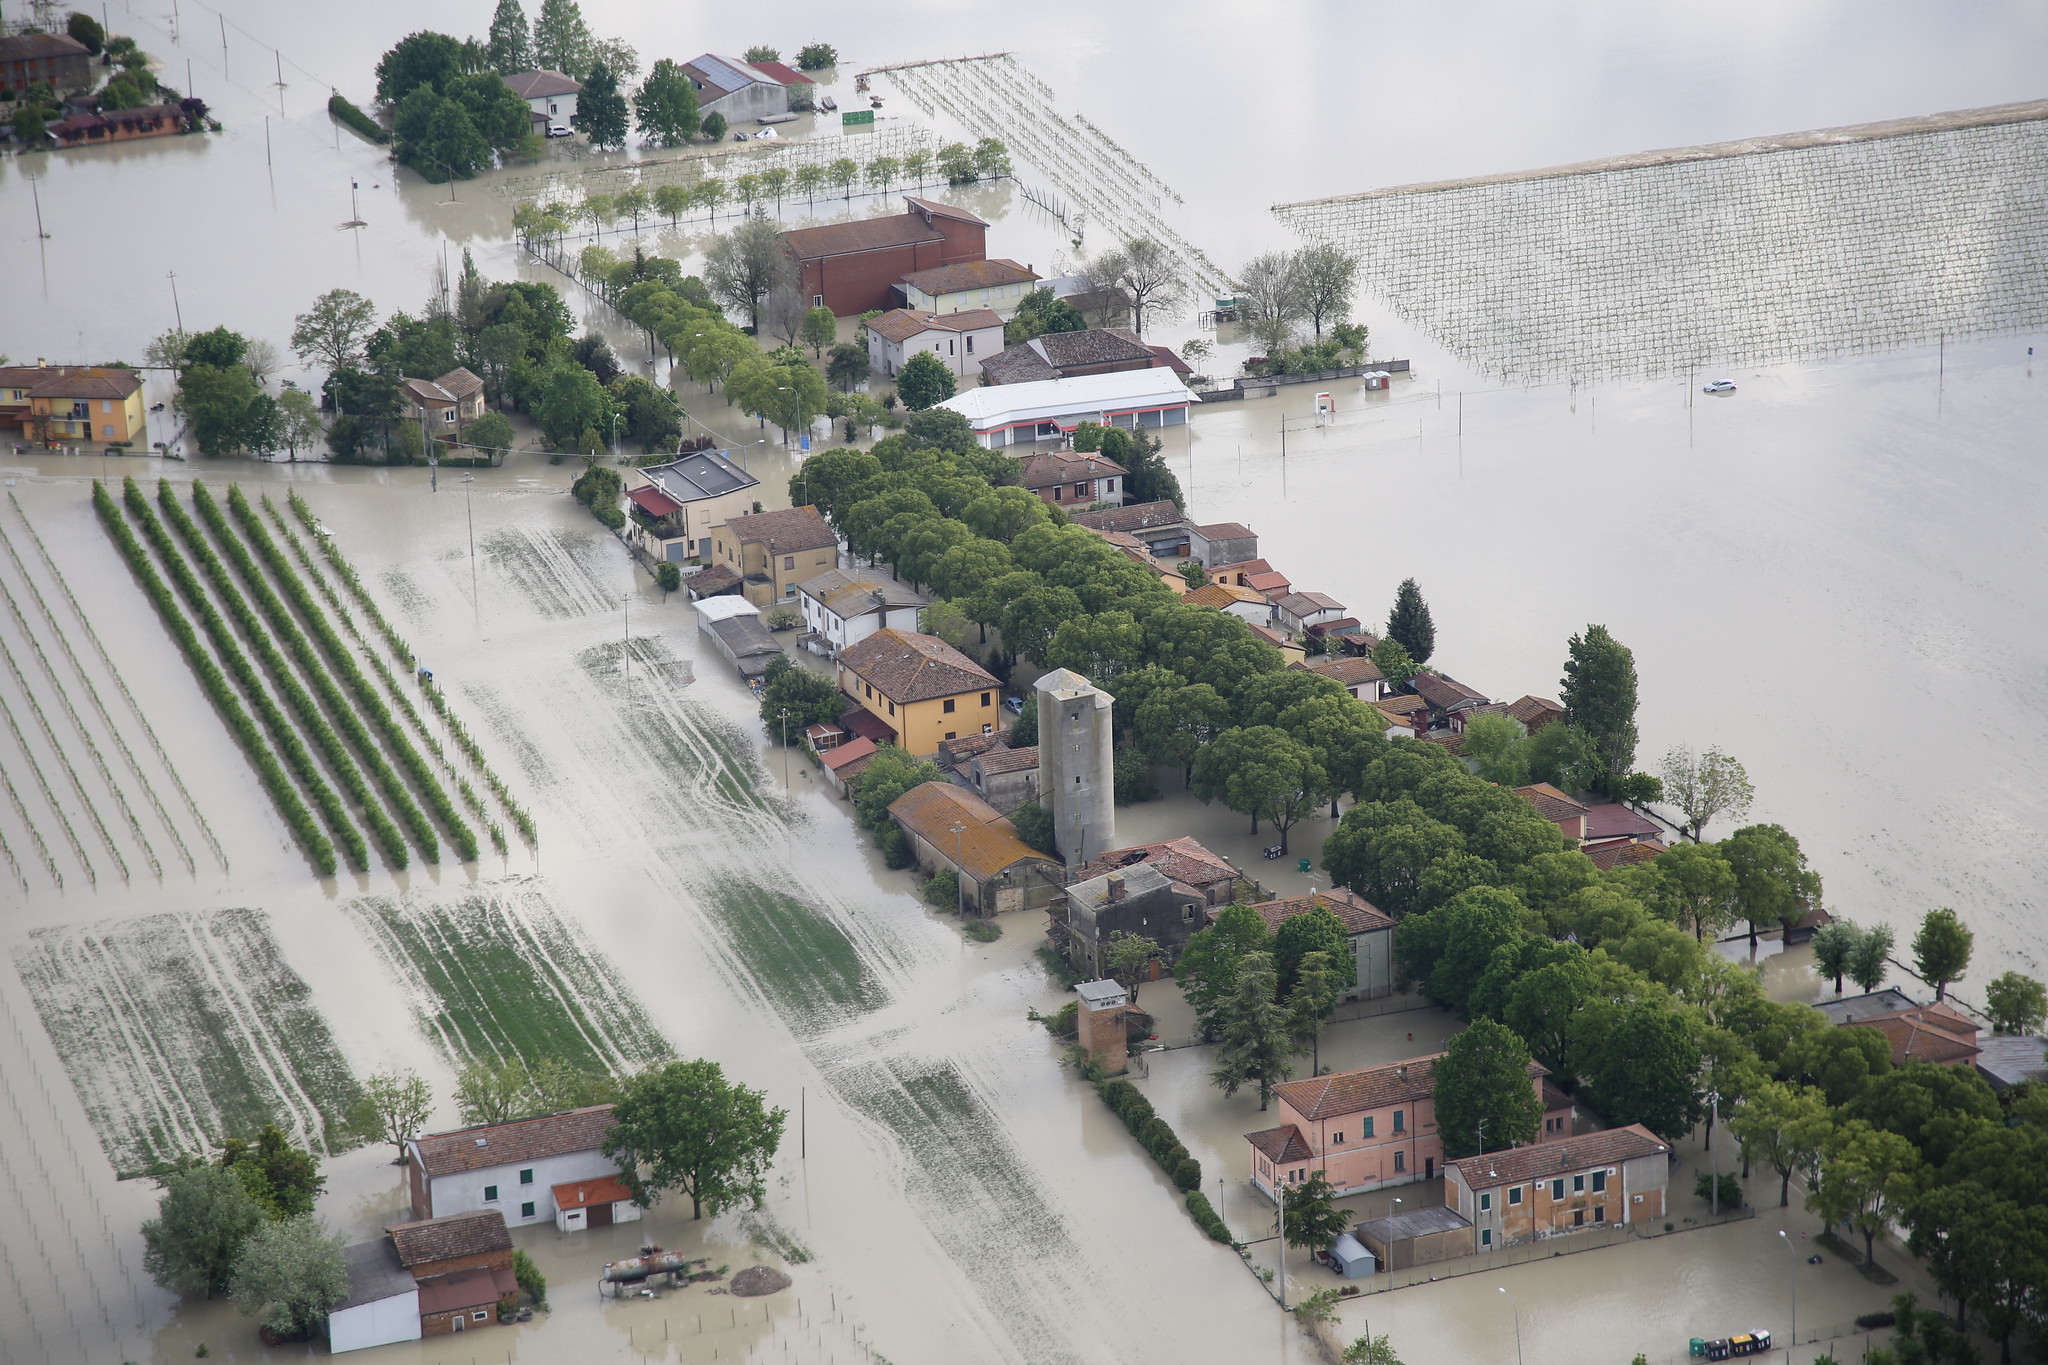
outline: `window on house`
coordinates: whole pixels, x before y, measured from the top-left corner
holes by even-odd
[[[104,438],[111,441],[114,437],[114,426],[106,423],[103,427]]]
[[[488,1310],[474,1310],[471,1316],[473,1321],[478,1322],[483,1322],[487,1320],[488,1316]]]
[[[1394,1110],[1392,1128],[1395,1133],[1405,1132],[1405,1111]]]
[[[112,401],[102,400],[102,410],[103,414],[111,414],[112,408]]]
[[[1575,1210],[1573,1214],[1573,1227],[1580,1227],[1584,1225],[1584,1210]]]
[[[1341,1130],[1334,1134],[1334,1145],[1342,1145],[1345,1140],[1344,1134]],[[1191,918],[1192,907],[1188,907],[1189,914]]]
[[[873,694],[871,685],[863,683],[864,694],[868,699],[872,699]]]
[[[980,696],[980,705],[985,708],[991,706],[991,693],[984,691]]]
[[[1564,1196],[1564,1181],[1559,1177],[1551,1182],[1551,1199],[1561,1201]]]
[[[1478,1206],[1481,1211],[1489,1211],[1491,1207],[1491,1192],[1482,1192],[1478,1198]]]
[[[992,724],[984,723],[981,728],[982,735],[989,735],[994,732],[994,728]]]
[[[956,711],[955,699],[951,698],[943,700],[942,711],[947,714],[952,714]]]
[[[534,1180],[534,1172],[530,1167],[519,1171],[519,1185],[526,1186],[533,1184]]]
[[[1592,1188],[1594,1192],[1604,1192],[1607,1184],[1607,1172],[1603,1170],[1592,1172]]]
[[[783,560],[783,569],[790,570],[795,568],[795,561],[794,556],[785,556]]]
[[[1582,1174],[1573,1176],[1573,1187],[1574,1193],[1583,1193],[1585,1189],[1585,1176]]]
[[[1192,904],[1183,906],[1183,922],[1192,922],[1194,915],[1194,908]],[[1341,1143],[1342,1137],[1340,1133],[1337,1140]]]
[[[785,597],[788,597],[796,595],[797,590],[795,585],[785,585],[784,593]]]
[[[532,1218],[536,1216],[536,1202],[529,1201],[522,1204],[521,1209],[521,1214],[522,1218]]]
[[[1593,1211],[1594,1215],[1593,1221],[1597,1224],[1605,1221],[1605,1211],[1604,1206],[1596,1206]]]
[[[953,731],[948,731],[943,738],[950,740],[957,738],[957,732]],[[979,777],[977,774],[977,783],[979,783]]]
[[[498,1185],[493,1184],[484,1186],[483,1198],[487,1202],[495,1202],[499,1197]]]
[[[966,353],[970,355],[974,354],[974,339],[971,334],[966,337]]]
[[[1405,1152],[1401,1151],[1396,1151],[1394,1155],[1394,1170],[1398,1173],[1405,1172]]]
[[[822,294],[817,294],[813,296],[813,307],[823,306],[824,302]]]
[[[1490,1246],[1493,1239],[1493,1234],[1491,1229],[1481,1229],[1481,1246]]]
[[[1059,502],[1063,500],[1063,486],[1059,485],[1055,485],[1052,490],[1052,501]]]
[[[1374,1125],[1375,1121],[1373,1116],[1366,1116],[1363,1120],[1363,1137],[1370,1138],[1374,1136]]]
[[[1078,499],[1085,498],[1088,493],[1088,484],[1085,482],[1077,482],[1074,486],[1074,496]]]
[[[1510,1189],[1507,1193],[1507,1203],[1511,1206],[1519,1206],[1522,1202],[1523,1189],[1519,1185]]]
[[[888,701],[888,714],[892,716],[895,714],[895,709],[893,701]]]

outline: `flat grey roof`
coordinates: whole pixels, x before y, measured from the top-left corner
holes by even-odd
[[[642,470],[651,482],[676,501],[684,503],[701,500],[756,485],[759,481],[735,465],[720,452],[697,451],[662,465],[648,467]]]
[[[1439,1206],[1405,1213],[1358,1225],[1356,1232],[1361,1239],[1369,1237],[1384,1244],[1390,1242],[1470,1227],[1470,1222],[1450,1206]]]
[[[349,1278],[348,1296],[333,1311],[359,1306],[411,1292],[417,1287],[414,1278],[401,1264],[394,1243],[388,1235],[372,1241],[350,1245],[343,1250]]]
[[[1834,1024],[1839,1025],[1853,1019],[1867,1019],[1917,1008],[1919,1003],[1897,988],[1889,988],[1877,992],[1821,1001],[1814,1006]]]

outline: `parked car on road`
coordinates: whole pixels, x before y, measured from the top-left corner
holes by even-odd
[[[1731,380],[1714,380],[1703,387],[1703,392],[1709,394],[1731,394],[1736,392],[1736,386]]]

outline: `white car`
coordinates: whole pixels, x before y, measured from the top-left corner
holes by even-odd
[[[1709,394],[1731,394],[1736,392],[1736,385],[1731,381],[1725,379],[1713,381],[1703,386],[1702,392]]]
[[[548,123],[546,130],[546,137],[551,138],[570,137],[573,131],[569,124],[560,121]]]
[[[774,140],[778,139],[778,133],[774,127],[768,127],[753,135],[756,140]]]

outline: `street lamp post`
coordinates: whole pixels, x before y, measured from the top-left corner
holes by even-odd
[[[617,426],[620,414],[615,412],[611,414],[611,436],[612,454],[615,460],[618,456],[617,441]]]
[[[1504,1286],[1497,1286],[1498,1290],[1509,1299],[1514,1317],[1516,1343],[1517,1347],[1517,1365],[1522,1365],[1522,1348],[1519,1330],[1519,1306]]]
[[[1796,1277],[1799,1260],[1797,1249],[1783,1229],[1779,1229],[1777,1235],[1785,1242],[1794,1262],[1793,1271],[1787,1282],[1790,1291],[1791,1323],[1790,1339],[1787,1344],[1787,1361],[1790,1365],[1791,1353],[1797,1344],[1796,1307]]]
[[[964,881],[962,875],[962,839],[965,822],[955,821],[950,830],[956,835],[956,857],[955,861],[956,887],[956,916],[964,916]]]
[[[1712,1149],[1711,1142],[1713,1129],[1718,1125],[1718,1091],[1710,1089],[1708,1096],[1711,1114],[1708,1139],[1708,1143],[1712,1159],[1712,1169],[1710,1193],[1710,1211],[1713,1216],[1718,1216],[1718,1149]]]

